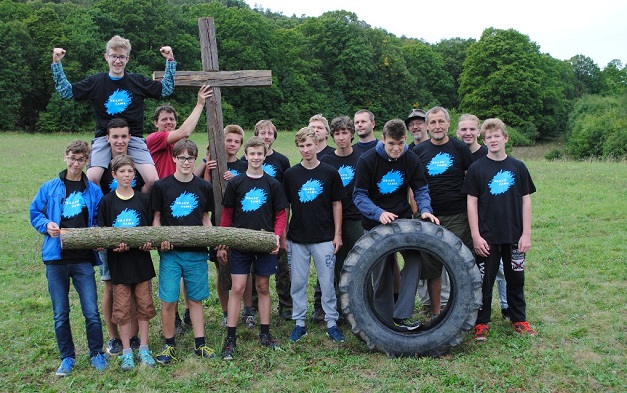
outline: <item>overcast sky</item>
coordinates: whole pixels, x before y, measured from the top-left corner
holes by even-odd
[[[256,5],[289,16],[295,15],[318,16],[327,11],[344,10],[353,12],[373,28],[382,28],[399,37],[403,35],[424,40],[432,45],[443,39],[457,37],[479,39],[485,28],[513,29],[530,37],[531,41],[539,45],[542,53],[547,53],[557,59],[567,60],[578,53],[592,58],[601,69],[614,59],[619,59],[623,64],[627,63],[627,1],[621,0],[570,1],[538,0],[513,1],[501,0],[442,0],[436,1],[400,0],[245,0],[252,8]]]

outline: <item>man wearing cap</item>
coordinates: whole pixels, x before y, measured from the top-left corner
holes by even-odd
[[[413,109],[405,120],[405,123],[409,132],[410,132],[414,139],[413,144],[410,148],[412,148],[425,141],[429,140],[429,135],[427,131],[426,116],[425,111],[421,109]]]

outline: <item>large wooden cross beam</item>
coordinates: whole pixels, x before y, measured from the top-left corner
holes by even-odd
[[[213,89],[213,96],[206,103],[207,124],[209,145],[211,157],[217,161],[217,169],[212,170],[213,185],[215,205],[215,222],[219,224],[222,210],[222,199],[226,184],[223,177],[224,173],[227,169],[224,141],[221,96],[221,87],[268,86],[272,85],[271,70],[219,71],[218,60],[218,55],[214,18],[198,18],[202,65],[202,71],[177,71],[175,78],[175,87],[198,87],[208,83]],[[162,80],[164,71],[155,71],[152,79]]]

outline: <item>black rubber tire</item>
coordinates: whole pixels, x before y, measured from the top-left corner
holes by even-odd
[[[364,235],[355,245],[345,260],[339,286],[342,311],[351,325],[353,333],[371,349],[383,352],[390,356],[438,356],[444,354],[452,347],[462,342],[465,336],[474,326],[478,310],[481,305],[481,277],[472,253],[457,236],[444,228],[433,223],[410,219],[399,219],[387,225],[379,225]],[[373,310],[368,292],[368,281],[377,262],[387,255],[399,251],[408,249],[428,252],[442,262],[449,275],[451,284],[451,294],[446,308],[437,320],[432,322],[430,326],[409,332],[398,330],[380,320],[377,313]]]

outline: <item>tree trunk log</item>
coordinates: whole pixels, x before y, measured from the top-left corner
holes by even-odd
[[[131,248],[137,248],[149,241],[153,247],[157,247],[164,241],[168,241],[175,247],[192,247],[226,245],[236,250],[258,252],[270,252],[276,248],[276,238],[272,232],[268,232],[228,227],[176,226],[162,226],[160,227],[140,227],[126,228],[104,227],[78,228],[67,228],[61,230],[61,244],[64,249],[116,248],[121,243],[125,243]]]

